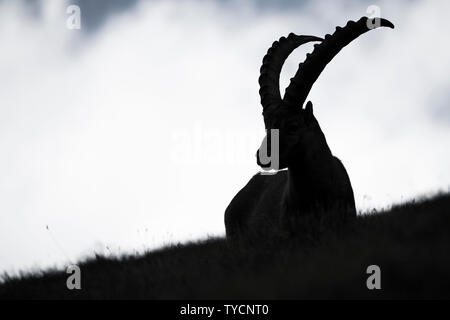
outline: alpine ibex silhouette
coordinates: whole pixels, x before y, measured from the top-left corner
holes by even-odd
[[[327,218],[343,221],[356,217],[355,201],[351,183],[345,168],[339,159],[333,156],[318,122],[313,113],[313,106],[310,101],[303,107],[312,86],[326,66],[344,47],[364,33],[378,27],[395,27],[390,21],[380,18],[370,19],[363,16],[358,22],[349,21],[345,27],[338,27],[332,35],[327,34],[324,39],[312,36],[299,36],[292,33],[275,41],[263,59],[259,80],[261,101],[266,132],[263,142],[256,155],[258,165],[264,169],[269,167],[262,156],[266,151],[271,149],[271,129],[278,129],[278,169],[286,169],[271,175],[259,173],[252,177],[245,187],[238,192],[225,211],[226,238],[237,238],[255,234],[266,235],[276,228],[287,226],[295,219],[310,214],[323,215]],[[285,60],[298,46],[311,42],[321,42],[314,45],[314,49],[299,66],[298,70],[287,88],[283,100],[280,95],[279,82],[280,73]]]

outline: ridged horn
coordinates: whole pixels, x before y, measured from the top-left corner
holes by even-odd
[[[314,49],[312,53],[307,55],[307,57],[303,63],[300,63],[298,70],[287,88],[283,100],[283,105],[287,107],[302,107],[314,83],[329,62],[346,46],[361,35],[371,30],[381,27],[388,27],[393,29],[394,25],[388,20],[380,18],[370,19],[374,21],[373,25],[368,17],[362,17],[358,22],[349,21],[344,28],[337,27],[335,32],[331,35],[326,35],[322,43],[314,45]]]
[[[282,36],[278,41],[275,41],[269,49],[263,59],[263,62],[260,71],[260,76],[259,78],[260,90],[259,90],[264,117],[265,116],[278,107],[282,102],[280,94],[279,83],[280,73],[283,65],[288,56],[298,47],[303,44],[314,41],[322,41],[324,39],[312,36],[296,35],[294,33],[290,33],[287,38]]]

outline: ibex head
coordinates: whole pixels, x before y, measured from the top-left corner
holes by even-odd
[[[283,37],[278,41],[274,42],[263,59],[259,80],[261,103],[263,107],[263,114],[267,134],[257,152],[257,163],[263,168],[271,167],[271,163],[266,161],[263,155],[267,154],[266,151],[271,150],[271,144],[273,137],[270,133],[270,129],[278,129],[278,138],[279,144],[278,157],[279,161],[277,169],[285,169],[294,162],[301,161],[302,157],[312,148],[326,147],[325,138],[313,113],[312,103],[308,102],[304,108],[303,106],[312,86],[326,66],[346,45],[364,33],[378,27],[387,27],[394,28],[393,24],[385,19],[377,18],[375,25],[366,16],[355,22],[350,20],[344,28],[338,27],[332,35],[327,34],[324,39],[312,36],[299,36],[291,33],[287,38]],[[280,95],[279,84],[280,72],[286,58],[300,45],[318,40],[322,43],[315,44],[313,52],[308,54],[304,62],[300,64],[298,70],[287,88],[283,100]]]

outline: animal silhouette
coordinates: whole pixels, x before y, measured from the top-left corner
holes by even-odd
[[[275,230],[289,230],[295,232],[296,222],[310,214],[333,220],[346,221],[357,216],[352,186],[345,168],[339,159],[333,156],[318,122],[313,113],[313,106],[310,101],[303,107],[312,86],[326,66],[344,47],[367,31],[380,27],[395,27],[389,20],[379,18],[373,19],[363,17],[356,22],[350,20],[344,28],[338,27],[332,35],[327,34],[323,39],[312,36],[299,36],[292,33],[275,41],[263,59],[259,80],[261,101],[266,131],[266,135],[261,146],[256,153],[257,164],[265,170],[273,164],[266,162],[265,151],[271,150],[276,141],[274,137],[278,139],[278,169],[283,170],[271,175],[266,172],[256,174],[235,196],[225,211],[226,237],[233,239],[256,235],[263,236],[269,235]],[[283,100],[280,95],[279,82],[280,71],[286,59],[298,46],[313,41],[321,42],[314,45],[314,49],[299,66],[298,70],[287,88]],[[271,129],[277,129],[276,133],[273,138]]]

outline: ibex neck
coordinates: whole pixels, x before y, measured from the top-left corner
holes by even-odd
[[[327,197],[327,186],[333,178],[333,156],[328,148],[325,148],[318,152],[317,150],[311,157],[303,159],[300,161],[288,167],[288,183],[285,195],[286,195],[286,203],[288,210],[295,210],[300,212],[304,212],[314,208],[318,203],[322,201],[322,197]]]

